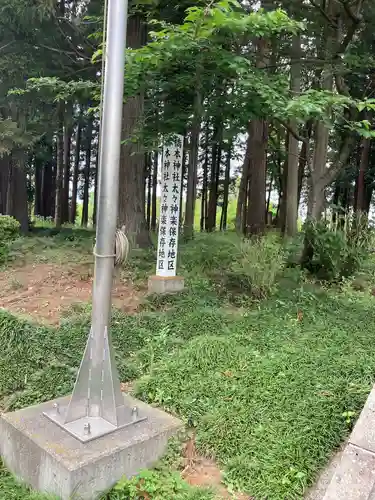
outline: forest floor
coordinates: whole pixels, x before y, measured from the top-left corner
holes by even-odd
[[[262,301],[254,301],[246,290],[226,279],[231,258],[230,236],[208,235],[181,246],[180,270],[186,279],[186,292],[170,297],[149,297],[146,293],[147,276],[154,272],[155,252],[135,251],[127,266],[116,278],[112,332],[123,390],[131,389],[136,396],[180,416],[186,424],[186,431],[161,464],[141,480],[137,498],[129,495],[129,480],[102,498],[121,500],[155,498],[169,500],[198,500],[218,498],[269,500],[301,499],[322,468],[349,433],[374,382],[375,364],[374,298],[371,291],[375,283],[373,267],[369,266],[362,291],[355,291],[350,282],[331,288],[316,284],[297,269],[285,269],[272,296]],[[11,246],[11,262],[0,273],[0,387],[0,410],[13,410],[69,393],[72,388],[90,324],[90,299],[92,275],[92,236],[89,232],[74,231],[53,235],[40,235],[18,240]],[[47,498],[18,485],[0,464],[0,498],[12,500],[40,500]],[[155,482],[159,486],[154,497],[147,492],[147,484],[154,492]]]

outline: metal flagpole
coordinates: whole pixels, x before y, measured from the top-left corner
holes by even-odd
[[[137,408],[126,407],[121,393],[119,380],[110,341],[109,330],[111,307],[111,293],[113,276],[118,198],[119,169],[124,81],[124,67],[127,19],[127,0],[108,0],[107,27],[107,41],[105,53],[104,94],[101,125],[101,148],[99,174],[97,235],[95,254],[95,264],[92,307],[92,325],[74,389],[70,402],[64,409],[56,406],[44,415],[81,441],[86,442],[144,419],[138,412]]]

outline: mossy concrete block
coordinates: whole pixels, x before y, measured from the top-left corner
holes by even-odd
[[[56,401],[61,406],[67,403],[67,397],[0,416],[0,454],[9,470],[21,480],[37,490],[55,495],[63,500],[93,500],[103,492],[109,489],[123,476],[132,477],[142,469],[150,467],[164,454],[169,437],[178,431],[182,424],[179,420],[163,412],[125,395],[125,403],[131,406],[137,406],[148,419],[86,443],[82,443],[44,416],[43,412],[49,410]]]

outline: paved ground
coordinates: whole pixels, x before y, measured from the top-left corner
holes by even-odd
[[[317,483],[306,496],[306,500],[375,500],[375,385],[370,394],[363,410],[344,449],[335,456],[321,475]]]

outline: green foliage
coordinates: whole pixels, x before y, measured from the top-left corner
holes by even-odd
[[[245,289],[249,289],[255,298],[264,298],[274,291],[277,279],[280,275],[285,266],[285,255],[280,237],[277,233],[270,232],[266,236],[242,241],[239,247],[239,254],[237,258],[233,260],[230,268],[232,272],[231,277],[240,283]]]
[[[217,293],[210,279],[215,266],[223,276],[229,271],[228,262],[242,257],[235,253],[239,240],[233,235],[207,235],[182,245],[182,253],[187,252],[186,267],[187,289],[185,293],[163,298],[150,298],[139,315],[114,314],[111,327],[121,381],[142,377],[136,389],[138,396],[178,414],[189,424],[196,426],[198,451],[216,458],[225,471],[225,480],[231,489],[239,488],[258,498],[281,499],[300,498],[333,451],[346,436],[371,387],[375,365],[373,326],[375,315],[372,296],[360,293],[340,294],[312,288],[309,284],[279,288],[276,295],[252,308],[235,308]],[[73,309],[58,328],[48,328],[18,319],[4,311],[0,311],[0,407],[10,409],[36,403],[70,392],[89,330],[90,309]],[[113,500],[142,499],[142,491],[152,498],[210,499],[210,492],[188,488],[174,472],[173,460],[169,462],[169,473],[165,468],[143,473],[138,479],[124,480],[103,498]],[[32,493],[17,484],[4,469],[0,469],[0,497],[21,500],[41,500],[43,496]],[[280,252],[280,243],[276,235],[269,235],[258,245],[269,245]],[[21,240],[37,253],[43,238],[39,234],[33,247],[27,239]],[[70,233],[55,236],[61,244]],[[246,242],[246,260],[253,242]],[[210,240],[216,243],[208,248]]]
[[[0,215],[0,264],[3,264],[7,260],[9,253],[9,248],[8,243],[15,239],[16,239],[19,234],[20,225],[18,221],[12,217]]]
[[[79,100],[87,98],[86,99],[98,94],[100,87],[97,82],[79,80],[66,82],[57,77],[42,77],[38,78],[29,78],[26,82],[25,88],[21,88],[13,89],[8,92],[8,95],[13,96],[22,96],[31,93],[40,94],[43,99],[47,98],[52,102],[64,101],[75,98]]]
[[[362,225],[355,219],[350,223],[345,224],[341,230],[339,227],[333,228],[326,222],[307,222],[305,226],[305,244],[308,250],[307,255],[307,259],[303,263],[306,268],[313,273],[320,279],[331,281],[339,280],[343,278],[351,276],[361,268],[369,254],[373,238],[371,230],[368,229],[367,224]]]
[[[17,238],[19,234],[20,225],[18,221],[12,217],[8,216],[0,215],[0,243],[8,242],[13,240]]]
[[[212,500],[213,496],[211,492],[190,487],[181,477],[178,473],[171,473],[164,470],[160,471],[149,470],[145,470],[135,477],[131,479],[124,478],[115,486],[111,492],[103,496],[101,500],[141,500],[147,498],[155,500],[164,500],[168,499],[181,500]]]
[[[371,296],[335,296],[332,292],[312,291],[307,286],[294,290],[281,290],[275,298],[256,309],[227,312],[229,323],[224,322],[216,331],[207,331],[206,325],[194,325],[195,335],[172,353],[167,353],[139,383],[136,390],[137,395],[182,416],[187,423],[196,425],[198,450],[217,459],[225,467],[227,484],[245,491],[251,496],[276,500],[287,498],[302,498],[307,487],[314,479],[317,471],[348,431],[348,426],[342,415],[347,410],[358,412],[372,386],[372,372],[375,362],[371,347],[373,340],[372,322],[375,318]],[[186,321],[183,310],[179,321]]]

